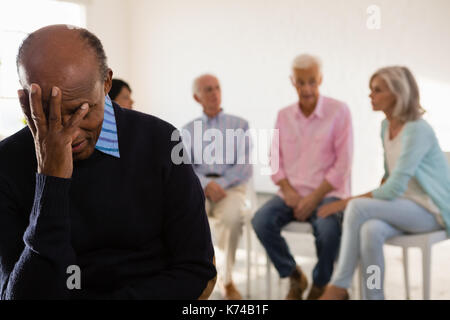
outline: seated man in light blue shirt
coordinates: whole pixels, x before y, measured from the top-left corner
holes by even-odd
[[[206,211],[209,217],[213,217],[215,239],[225,261],[218,261],[218,271],[219,282],[225,299],[238,300],[242,298],[232,280],[232,270],[235,260],[236,251],[244,220],[247,192],[247,183],[252,175],[252,167],[250,163],[250,147],[251,142],[248,122],[241,118],[224,113],[221,107],[221,89],[218,79],[214,76],[206,74],[195,79],[193,86],[194,99],[203,107],[203,115],[184,126],[183,139],[189,151],[192,164],[204,190],[206,201]]]

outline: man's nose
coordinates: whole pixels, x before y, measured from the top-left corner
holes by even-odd
[[[309,94],[308,95],[312,92],[312,86],[310,85],[306,85],[302,88],[302,92],[305,94]]]

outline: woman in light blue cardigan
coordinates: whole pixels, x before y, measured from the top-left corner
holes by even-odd
[[[450,169],[446,158],[439,145],[433,129],[422,117],[424,112],[420,105],[418,86],[411,72],[406,67],[389,67],[378,70],[370,80],[371,98],[373,110],[385,112],[386,118],[382,124],[381,137],[383,142],[385,174],[380,187],[369,193],[324,206],[319,209],[319,216],[324,217],[345,209],[339,260],[331,281],[320,299],[348,299],[348,289],[351,285],[354,272],[359,262],[364,271],[364,284],[376,270],[380,275],[380,281],[370,282],[372,287],[364,286],[365,296],[369,299],[384,299],[383,283],[384,277],[384,264],[383,245],[387,239],[405,233],[422,233],[445,229],[450,236]]]

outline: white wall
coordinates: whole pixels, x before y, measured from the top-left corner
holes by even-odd
[[[450,19],[450,0],[378,0],[318,0],[314,1],[298,0],[263,1],[259,0],[163,0],[130,0],[129,5],[129,81],[132,86],[137,109],[161,117],[179,127],[200,114],[201,110],[191,97],[191,80],[202,72],[214,72],[222,81],[224,110],[247,118],[254,128],[272,128],[278,109],[296,100],[296,95],[289,82],[290,63],[296,54],[310,52],[321,56],[324,63],[324,81],[322,93],[348,102],[352,112],[355,135],[355,151],[353,177],[354,193],[370,190],[379,183],[382,173],[382,157],[379,131],[382,115],[373,113],[368,99],[368,78],[378,67],[394,64],[408,65],[419,79],[425,107],[429,110],[428,118],[436,128],[443,147],[450,150],[449,106],[450,102]],[[381,30],[369,30],[366,24],[368,17],[366,10],[373,3],[381,8]],[[268,177],[255,176],[256,188],[260,190],[275,190]]]
[[[101,40],[108,58],[108,63],[114,73],[114,77],[130,79],[130,41],[130,2],[123,0],[77,0],[86,5],[86,16],[87,28],[98,36]]]

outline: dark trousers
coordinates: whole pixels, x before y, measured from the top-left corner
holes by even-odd
[[[293,209],[287,206],[282,198],[275,196],[256,212],[252,220],[253,227],[259,239],[266,250],[281,278],[289,277],[296,268],[296,262],[285,240],[281,235],[281,231],[284,226],[293,221],[296,221],[293,215]],[[342,217],[342,212],[329,216],[325,219],[317,217],[317,208],[307,221],[312,225],[318,261],[313,271],[313,281],[316,286],[324,286],[330,281],[333,271],[334,263],[337,257],[339,249],[341,235]],[[319,205],[319,206],[339,200],[339,198],[325,198]]]

